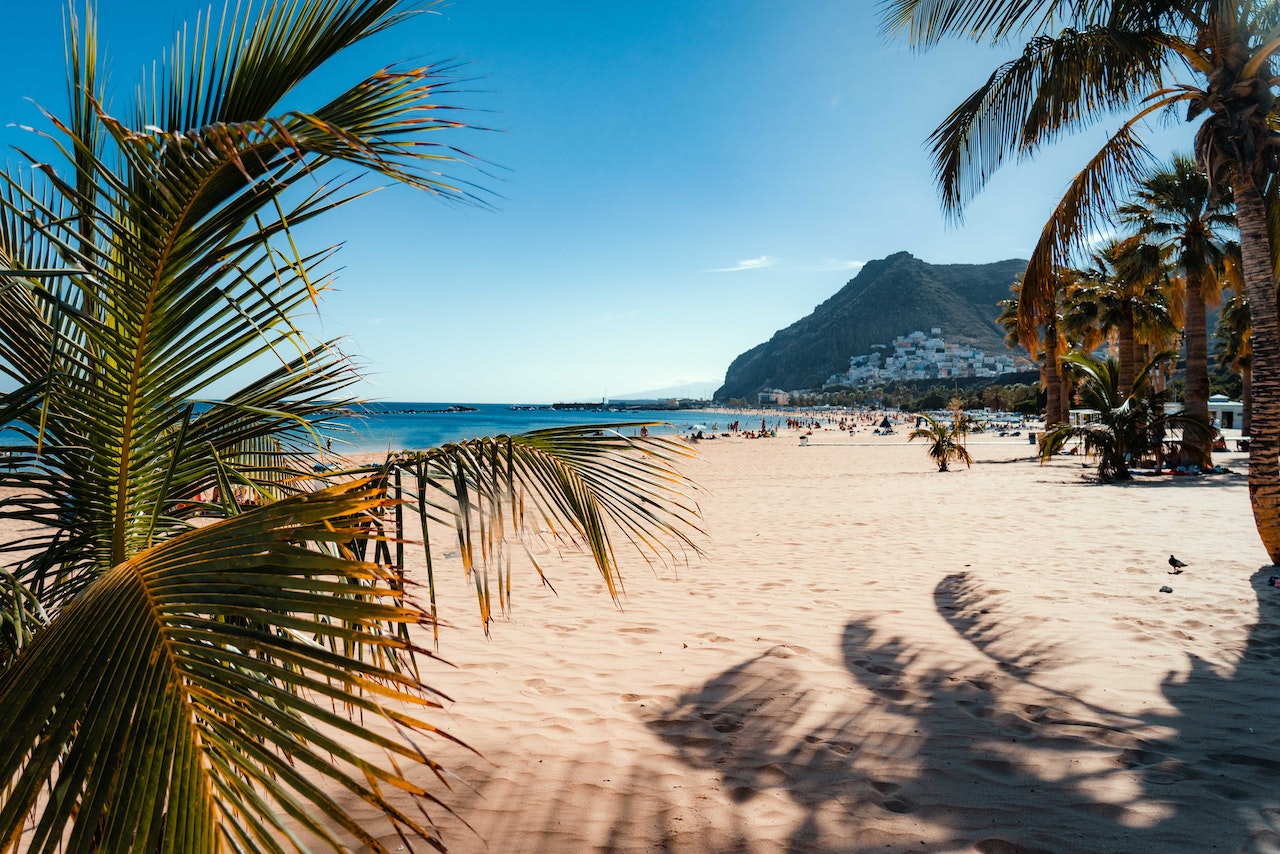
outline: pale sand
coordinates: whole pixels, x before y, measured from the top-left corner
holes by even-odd
[[[484,756],[431,740],[432,754],[462,780],[444,797],[475,830],[434,811],[454,852],[674,851],[679,852],[1115,852],[1280,851],[1280,719],[1280,591],[1266,586],[1269,571],[1250,516],[1242,454],[1219,455],[1238,475],[1152,479],[1111,487],[1086,484],[1076,457],[1037,465],[1025,438],[971,443],[976,465],[941,475],[903,434],[877,439],[828,431],[801,447],[796,432],[765,440],[720,439],[702,444],[689,472],[702,486],[706,554],[685,568],[652,570],[629,558],[624,608],[612,606],[594,569],[578,556],[544,561],[560,596],[541,588],[531,571],[517,578],[514,613],[485,640],[456,557],[445,562],[444,613],[457,627],[443,632],[440,653],[458,669],[427,663],[424,679],[454,699],[439,724]],[[1190,565],[1181,576],[1168,575],[1171,551]]]

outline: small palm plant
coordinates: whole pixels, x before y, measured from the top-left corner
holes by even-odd
[[[1135,461],[1158,450],[1168,427],[1178,427],[1186,434],[1205,436],[1210,430],[1205,420],[1185,415],[1166,415],[1163,410],[1164,394],[1151,390],[1151,376],[1158,365],[1176,356],[1175,351],[1166,351],[1158,354],[1143,365],[1130,388],[1121,390],[1119,362],[1113,358],[1103,359],[1077,352],[1068,355],[1064,362],[1083,379],[1079,392],[1079,401],[1087,408],[1097,411],[1098,420],[1079,424],[1063,424],[1045,434],[1038,445],[1041,459],[1048,459],[1074,440],[1080,441],[1086,453],[1098,456],[1098,477],[1105,483],[1131,480],[1130,465]]]
[[[970,419],[961,413],[949,424],[926,414],[921,416],[926,421],[925,425],[917,427],[908,435],[908,441],[922,439],[928,441],[927,452],[929,457],[938,467],[939,472],[949,471],[949,464],[953,461],[966,463],[966,467],[971,467],[972,458],[963,443],[963,439],[967,434],[971,425]]]

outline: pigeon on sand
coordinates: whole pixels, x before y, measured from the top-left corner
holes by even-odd
[[[1167,563],[1172,567],[1172,572],[1169,574],[1180,574],[1187,565],[1187,564],[1181,561],[1171,554]]]

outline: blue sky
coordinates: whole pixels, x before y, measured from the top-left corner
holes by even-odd
[[[391,188],[355,203],[302,235],[314,247],[342,241],[336,287],[307,328],[323,336],[345,335],[368,376],[359,392],[376,399],[474,402],[584,400],[667,387],[695,390],[721,381],[731,359],[808,313],[855,275],[860,263],[904,250],[933,263],[984,262],[1025,256],[1066,182],[1106,136],[1097,128],[1000,174],[969,208],[963,227],[946,223],[939,210],[924,142],[930,131],[1010,53],[952,44],[923,55],[880,38],[874,0],[454,0],[325,67],[313,86],[318,94],[396,61],[464,63],[452,102],[472,109],[464,119],[495,131],[461,130],[452,142],[488,161],[484,174],[459,166],[456,176],[475,180],[492,193],[490,209],[450,206],[406,188]],[[9,10],[0,42],[0,122],[40,125],[29,97],[59,113],[64,102],[61,6],[52,0],[32,0]],[[99,12],[122,104],[142,65],[167,46],[176,27],[207,7],[183,0],[100,0]],[[1160,133],[1157,154],[1190,145],[1191,130],[1185,126]],[[7,145],[29,144],[20,129],[2,131]]]

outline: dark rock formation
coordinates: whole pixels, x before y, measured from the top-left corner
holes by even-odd
[[[787,390],[820,388],[829,376],[847,370],[851,356],[870,352],[873,344],[888,344],[897,336],[941,326],[947,343],[970,344],[991,354],[1005,353],[1004,334],[995,321],[999,313],[998,302],[1010,296],[1010,285],[1025,268],[1027,261],[1014,259],[986,264],[933,265],[902,252],[868,263],[842,289],[807,316],[778,332],[768,341],[738,356],[727,370],[725,382],[714,395],[716,402],[735,397],[753,399],[758,391],[775,387]]]

